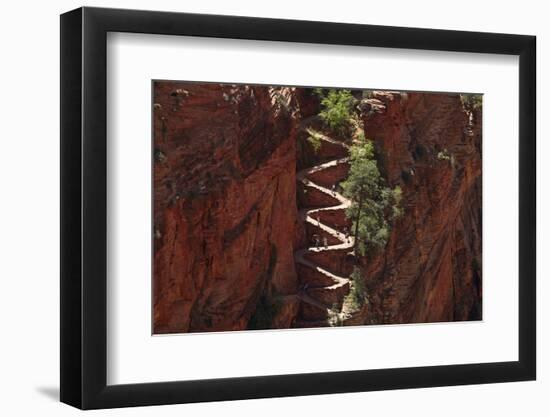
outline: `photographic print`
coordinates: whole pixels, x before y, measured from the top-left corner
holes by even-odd
[[[153,334],[158,334],[469,321],[482,320],[482,94],[465,93],[396,91],[389,90],[230,84],[155,80],[152,84],[153,254]]]

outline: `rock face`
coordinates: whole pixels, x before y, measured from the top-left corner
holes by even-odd
[[[307,174],[306,178],[325,189],[313,188],[304,196],[296,173],[322,162],[347,157],[341,146],[328,143],[317,156],[312,156],[302,128],[319,112],[319,101],[311,91],[303,89],[167,82],[154,83],[154,224],[153,319],[154,333],[238,330],[253,328],[267,315],[270,328],[288,328],[324,320],[315,301],[304,302],[304,294],[330,305],[334,291],[318,293],[304,284],[326,280],[325,287],[335,283],[303,266],[309,261],[330,268],[340,261],[339,276],[350,273],[350,260],[322,250],[304,254],[302,264],[294,255],[311,242],[317,218],[305,223],[302,207],[323,207],[339,203],[326,190],[346,175],[347,164],[341,162]],[[362,101],[360,108],[366,136],[375,142],[380,171],[391,187],[399,185],[403,191],[404,216],[394,224],[386,250],[359,260],[366,278],[369,303],[346,324],[403,323],[481,319],[481,112],[465,110],[459,95],[375,92],[370,99]],[[329,226],[321,235],[330,246],[342,243],[342,228],[350,225],[342,210],[320,210],[320,221]],[[337,276],[343,292],[349,286]]]
[[[162,333],[245,329],[263,294],[295,294],[297,282],[293,256],[293,240],[297,221],[295,168],[296,124],[293,114],[293,97],[291,89],[224,85],[155,82],[154,90],[154,333]],[[298,307],[297,301],[289,297],[279,307],[273,322],[276,327],[289,327]]]
[[[465,111],[458,94],[374,93],[373,106],[362,111],[366,137],[374,140],[378,152],[379,168],[391,186],[399,185],[403,190],[404,216],[394,226],[386,251],[361,261],[365,269],[370,302],[363,323],[403,323],[472,320],[481,319],[481,119],[481,110]]]

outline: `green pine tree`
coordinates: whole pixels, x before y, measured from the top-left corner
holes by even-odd
[[[326,95],[325,95],[322,89],[316,89],[316,92],[319,96],[321,100],[321,106],[322,110],[319,114],[321,118],[330,129],[340,134],[344,134],[348,128],[353,115],[353,106],[356,101],[350,90],[330,89]]]
[[[401,197],[401,190],[398,186],[393,190],[385,186],[377,165],[372,141],[366,140],[351,146],[350,151],[350,169],[348,177],[342,184],[344,195],[352,201],[352,205],[346,210],[346,216],[353,221],[353,234],[355,238],[355,253],[364,256],[368,251],[385,246],[388,240],[391,226],[390,221],[402,214],[399,205]]]

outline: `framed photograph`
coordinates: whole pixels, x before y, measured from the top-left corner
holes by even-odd
[[[530,36],[242,17],[93,8],[81,8],[61,15],[61,402],[87,409],[533,380],[536,376],[535,253],[536,244],[535,37]]]

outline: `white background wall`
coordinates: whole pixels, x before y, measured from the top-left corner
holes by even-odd
[[[0,316],[2,332],[0,348],[0,409],[3,415],[75,415],[78,411],[58,403],[58,362],[59,190],[59,14],[82,5],[78,1],[62,0],[54,4],[46,2],[9,2],[3,4],[0,28],[2,83],[0,105],[2,152],[0,175],[2,198],[0,206],[1,283]],[[430,416],[499,415],[519,415],[540,416],[549,414],[550,366],[547,357],[550,333],[546,320],[550,315],[550,306],[542,301],[550,295],[550,287],[547,280],[550,268],[543,258],[550,248],[550,220],[540,214],[550,210],[549,191],[543,189],[550,178],[550,165],[542,166],[542,162],[549,157],[550,146],[541,139],[549,134],[549,125],[542,120],[550,92],[549,81],[540,76],[548,70],[550,33],[543,2],[533,0],[489,2],[465,0],[458,2],[396,0],[384,2],[356,2],[344,0],[328,3],[282,0],[267,3],[251,0],[204,0],[192,2],[161,0],[89,1],[85,5],[207,13],[228,14],[422,27],[534,34],[538,36],[538,109],[539,213],[538,324],[539,376],[536,382],[292,398],[100,411],[98,415],[181,415],[270,416],[312,414],[319,416],[332,416],[340,414]]]

